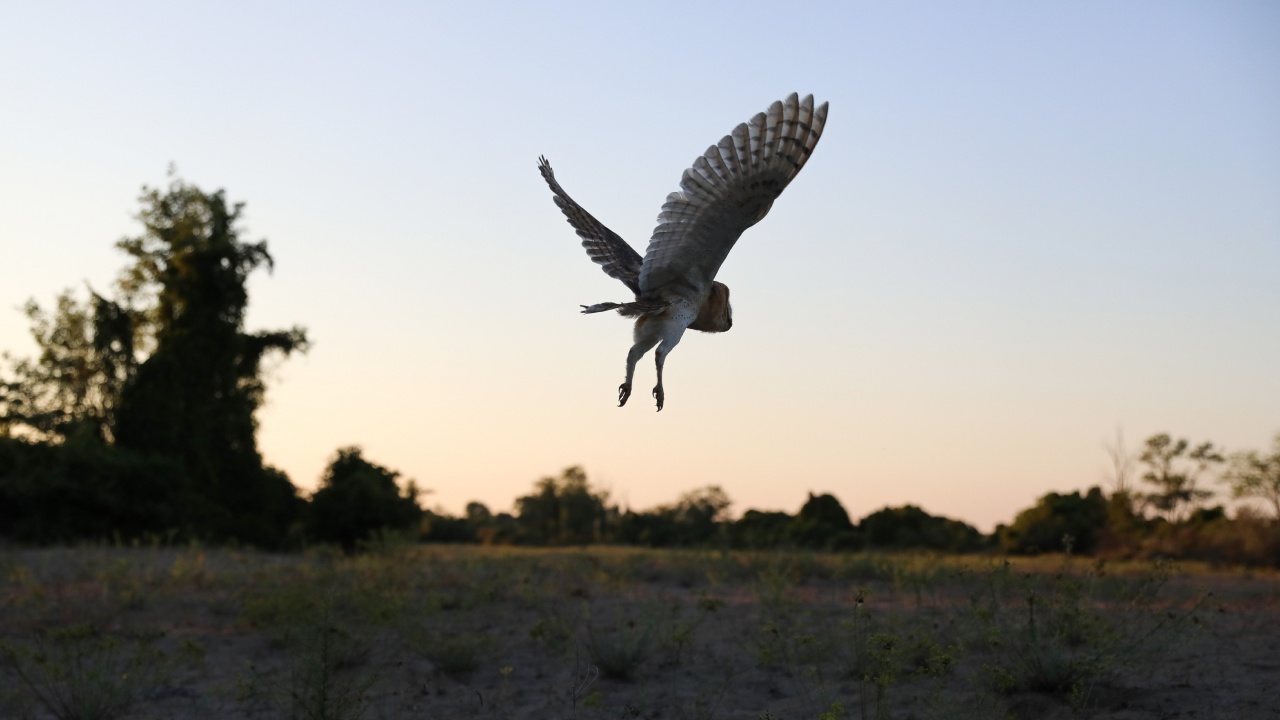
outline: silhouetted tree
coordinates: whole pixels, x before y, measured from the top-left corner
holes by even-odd
[[[0,438],[0,537],[27,543],[70,542],[83,539],[108,540],[116,538],[162,537],[187,524],[181,496],[181,468],[165,459],[142,455],[105,443],[88,424],[81,426],[60,442],[39,442],[17,438]]]
[[[673,513],[678,530],[677,537],[677,544],[687,546],[703,545],[712,542],[717,536],[719,524],[732,502],[727,494],[720,486],[711,485],[684,493],[674,507]]]
[[[424,542],[461,543],[473,543],[478,540],[477,527],[468,517],[455,517],[439,511],[425,510],[422,514],[420,526],[419,539]]]
[[[865,517],[858,525],[864,543],[867,548],[909,549],[917,548],[956,552],[979,550],[984,544],[984,537],[976,528],[963,522],[939,516],[933,516],[913,504],[896,508],[884,508]]]
[[[255,411],[262,405],[264,388],[260,364],[269,353],[289,354],[307,349],[307,338],[303,329],[247,333],[243,326],[248,303],[246,282],[253,271],[273,264],[265,242],[243,242],[238,222],[244,204],[228,205],[222,191],[208,194],[175,178],[166,191],[144,190],[140,217],[145,233],[117,244],[133,259],[119,283],[145,336],[154,338],[154,349],[123,389],[116,415],[115,434],[119,445],[142,453],[179,459],[189,478],[198,527],[216,537],[233,537],[259,544],[277,544],[301,507],[296,491],[284,474],[264,466],[256,444]]]
[[[608,512],[608,492],[591,488],[583,468],[575,466],[565,469],[559,478],[544,477],[535,484],[534,493],[516,499],[516,518],[520,541],[537,544],[585,544],[603,539]]]
[[[3,357],[11,363],[8,380],[0,382],[0,436],[23,434],[31,439],[61,442],[82,426],[106,440],[112,439],[115,411],[123,387],[132,377],[136,366],[133,325],[129,313],[117,303],[106,299],[91,290],[88,301],[80,302],[70,289],[58,295],[53,311],[45,311],[32,299],[23,308],[31,323],[31,334],[39,350],[37,358],[15,360],[7,355]]]
[[[1123,525],[1125,516],[1136,517],[1136,502],[1138,498],[1132,485],[1136,461],[1136,457],[1126,446],[1122,430],[1117,428],[1115,441],[1104,441],[1103,446],[1108,456],[1109,466],[1106,479],[1114,489],[1108,498],[1112,513]]]
[[[464,517],[474,530],[475,541],[486,544],[510,543],[518,536],[513,515],[506,513],[499,513],[495,515],[485,504],[477,501],[472,501],[465,506]]]
[[[792,545],[793,516],[783,511],[761,511],[752,509],[747,511],[736,521],[729,526],[730,543],[734,547],[752,549],[762,549],[786,547]]]
[[[721,487],[712,485],[687,492],[674,504],[657,506],[651,510],[638,512],[628,510],[618,518],[613,534],[613,539],[619,542],[653,547],[696,546],[711,544],[719,538],[720,526],[724,513],[732,503]]]
[[[1199,483],[1213,465],[1222,463],[1224,459],[1211,442],[1206,442],[1192,448],[1186,439],[1173,440],[1168,434],[1157,434],[1147,439],[1139,460],[1148,467],[1141,479],[1157,488],[1154,492],[1147,494],[1145,498],[1155,510],[1171,522],[1176,522],[1181,518],[1183,506],[1196,507],[1203,501],[1214,496],[1213,491],[1200,488]]]
[[[669,547],[677,544],[677,526],[673,506],[663,506],[647,511],[634,511],[629,508],[621,513],[611,533],[611,539],[622,544],[650,547]]]
[[[1071,550],[1082,554],[1093,553],[1107,528],[1109,516],[1108,502],[1098,487],[1092,487],[1083,497],[1078,491],[1070,494],[1049,493],[1040,498],[1034,506],[1020,512],[1011,525],[1002,527],[997,534],[1001,547],[1007,552],[1023,554]]]
[[[805,547],[837,550],[856,549],[859,545],[856,530],[847,513],[837,498],[829,494],[815,495],[810,492],[806,501],[795,518],[791,534],[798,546]]]
[[[1255,451],[1247,451],[1238,453],[1232,456],[1225,479],[1230,485],[1233,497],[1260,500],[1269,505],[1274,519],[1280,520],[1280,433],[1277,433],[1272,442],[1272,451],[1268,456]]]
[[[478,526],[482,526],[492,522],[493,517],[492,513],[488,507],[482,503],[477,501],[472,501],[467,504],[465,508],[465,517]]]
[[[58,297],[56,309],[46,312],[33,302],[25,307],[40,354],[35,359],[16,361],[0,383],[0,436],[61,444],[80,437],[77,463],[96,456],[114,478],[141,458],[151,458],[169,468],[166,491],[149,493],[148,502],[163,498],[175,505],[164,516],[193,535],[217,539],[234,538],[264,546],[283,543],[303,504],[285,474],[264,466],[256,444],[254,414],[263,399],[262,358],[305,350],[307,343],[303,329],[249,333],[242,327],[248,302],[246,281],[255,269],[272,266],[265,242],[242,242],[238,225],[242,205],[228,206],[221,191],[208,194],[174,177],[166,191],[144,188],[139,216],[144,234],[117,243],[132,260],[118,282],[118,300],[109,300],[91,291],[89,301],[79,302],[69,290]],[[0,477],[10,494],[16,486],[38,487],[42,477],[58,477],[59,466],[37,470],[26,464],[27,476]],[[88,438],[96,438],[101,447],[89,453]],[[55,455],[40,454],[50,462],[64,462]]]
[[[307,534],[312,540],[340,544],[346,552],[354,550],[359,542],[367,540],[381,530],[410,531],[417,528],[424,514],[417,501],[420,492],[412,480],[401,490],[396,481],[400,473],[365,459],[359,446],[339,449],[325,471],[319,488],[312,497],[307,513]],[[443,537],[439,539],[461,540],[467,538]]]

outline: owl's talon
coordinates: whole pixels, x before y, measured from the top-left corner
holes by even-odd
[[[655,387],[652,393],[657,402],[657,411],[661,411],[663,409],[664,397],[664,392],[662,386]]]
[[[631,385],[624,383],[619,386],[618,393],[618,398],[619,402],[617,406],[621,407],[625,405],[631,393]]]

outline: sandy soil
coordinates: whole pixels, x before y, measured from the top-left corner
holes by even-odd
[[[0,551],[0,718],[86,717],[94,705],[119,705],[103,718],[775,718],[1280,718],[1280,581],[1274,574],[1107,565],[1057,558],[1007,564],[996,558],[639,551],[626,549],[536,550],[465,548],[401,548],[351,560],[330,554],[287,556],[194,549],[69,549]]]

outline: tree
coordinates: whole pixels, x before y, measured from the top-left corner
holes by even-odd
[[[63,442],[82,425],[105,440],[111,440],[116,408],[123,387],[133,376],[136,364],[132,321],[126,309],[90,290],[87,301],[79,301],[69,288],[57,296],[54,309],[48,312],[32,299],[22,308],[31,322],[31,334],[39,350],[37,358],[16,360],[5,354],[3,358],[11,364],[11,379],[0,383],[0,436],[24,435],[34,440]]]
[[[521,541],[539,544],[585,544],[602,539],[609,510],[607,506],[608,492],[591,488],[584,470],[579,465],[565,469],[559,478],[544,477],[535,484],[534,493],[516,499],[517,524]]]
[[[983,547],[983,536],[976,528],[964,522],[930,514],[917,506],[906,505],[898,508],[886,507],[863,518],[858,527],[866,547],[901,549],[919,548],[957,552],[973,551]]]
[[[1095,550],[1107,526],[1109,517],[1108,502],[1098,487],[1092,487],[1083,497],[1078,491],[1068,494],[1049,493],[1040,498],[1034,506],[1020,512],[1010,526],[1002,526],[997,534],[1001,545],[1006,552],[1026,554],[1067,550],[1087,554]]]
[[[761,511],[749,509],[739,519],[730,525],[729,532],[731,543],[734,547],[753,549],[766,549],[782,547],[791,543],[794,518],[790,514],[780,511]]]
[[[1280,432],[1273,438],[1271,455],[1264,455],[1256,451],[1248,451],[1234,454],[1231,458],[1229,467],[1224,479],[1230,484],[1233,497],[1258,499],[1270,505],[1276,519],[1280,521]]]
[[[1111,514],[1119,518],[1135,518],[1135,502],[1137,498],[1132,486],[1136,457],[1126,446],[1122,430],[1118,426],[1114,442],[1104,441],[1103,446],[1107,454],[1110,466],[1107,471],[1107,479],[1114,488],[1108,499]]]
[[[727,494],[718,486],[712,485],[687,492],[674,504],[662,505],[648,511],[634,512],[629,510],[622,514],[613,530],[613,539],[626,543],[653,547],[690,546],[706,545],[717,539],[724,514],[731,502]]]
[[[1103,446],[1107,454],[1110,465],[1108,469],[1108,478],[1114,489],[1114,494],[1122,494],[1128,497],[1131,491],[1131,480],[1134,469],[1134,456],[1126,447],[1122,430],[1117,428],[1115,441],[1104,441]]]
[[[265,357],[306,350],[308,343],[303,328],[246,333],[243,322],[248,304],[247,279],[257,268],[273,266],[265,241],[243,242],[239,222],[243,204],[228,206],[222,191],[207,193],[174,177],[165,191],[144,188],[138,217],[144,233],[117,244],[132,259],[118,281],[117,298],[111,301],[92,291],[84,303],[68,291],[59,296],[54,310],[45,311],[32,301],[25,307],[40,354],[34,359],[16,361],[0,383],[0,436],[56,444],[90,436],[124,453],[117,467],[152,467],[133,460],[150,457],[172,469],[165,496],[178,506],[167,514],[193,535],[271,545],[283,542],[303,503],[285,474],[264,465],[256,444],[255,411],[261,406],[265,389],[261,366]],[[53,478],[59,469],[24,465],[35,488],[42,473]],[[79,457],[96,457],[105,463],[109,454],[83,449]],[[54,463],[57,455],[40,454]]]
[[[90,290],[87,300],[79,300],[71,289],[59,294],[52,310],[43,310],[33,299],[24,306],[39,353],[34,359],[3,358],[10,363],[9,378],[0,382],[0,535],[24,542],[65,542],[83,539],[158,537],[190,524],[180,502],[185,488],[183,469],[172,462],[123,449],[112,444],[116,408],[122,388],[132,379],[135,367],[132,321],[124,308]]]
[[[829,494],[815,495],[811,492],[795,518],[792,533],[798,546],[833,550],[855,549],[859,544],[854,525],[838,499]]]
[[[307,534],[313,540],[336,543],[349,552],[357,548],[358,543],[369,539],[382,530],[410,531],[416,529],[424,514],[416,499],[421,493],[413,481],[409,481],[403,490],[396,484],[400,473],[365,459],[360,447],[350,446],[338,450],[324,472],[319,489],[313,494],[307,514]]]
[[[464,514],[467,520],[478,526],[483,526],[491,522],[493,518],[492,512],[486,505],[478,501],[471,501],[466,505]]]
[[[732,502],[727,494],[719,485],[709,485],[683,494],[674,507],[673,512],[678,530],[677,542],[681,545],[691,546],[705,544],[714,540],[719,526]]]
[[[245,333],[244,319],[248,304],[247,279],[257,269],[274,265],[265,241],[243,242],[239,222],[244,203],[228,206],[223,191],[208,194],[174,177],[166,192],[144,188],[139,216],[145,233],[117,244],[133,260],[118,284],[144,337],[153,338],[154,350],[138,367],[132,381],[124,385],[116,414],[115,435],[120,445],[143,453],[179,459],[190,477],[201,530],[217,537],[234,537],[254,543],[277,543],[300,507],[294,487],[282,473],[265,467],[257,447],[255,413],[263,401],[262,360],[271,352],[286,356],[309,347],[304,329]]]
[[[182,500],[182,469],[169,461],[124,450],[97,437],[88,426],[82,426],[60,442],[39,442],[18,438],[0,438],[0,537],[24,543],[63,543],[86,539],[102,541],[117,538],[163,537],[188,524]]]
[[[1146,500],[1168,521],[1175,522],[1181,520],[1183,506],[1197,507],[1201,502],[1213,496],[1213,491],[1200,488],[1199,481],[1208,473],[1212,466],[1222,463],[1224,459],[1211,442],[1205,442],[1192,448],[1186,439],[1173,440],[1168,434],[1161,433],[1148,438],[1139,459],[1148,468],[1141,479],[1156,487],[1156,491],[1145,495]]]

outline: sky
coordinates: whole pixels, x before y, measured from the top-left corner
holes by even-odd
[[[265,459],[311,490],[337,448],[351,445],[433,491],[424,502],[457,513],[472,499],[504,511],[538,479],[578,464],[617,501],[638,509],[668,502],[697,487],[718,484],[744,509],[797,510],[809,493],[833,492],[856,519],[884,506],[908,503],[991,530],[1043,495],[1106,483],[1106,443],[1121,428],[1130,449],[1159,431],[1236,450],[1265,448],[1280,427],[1280,5],[1270,2],[1017,2],[669,3],[147,3],[0,3],[0,348],[22,356],[34,350],[20,306],[31,297],[47,306],[64,287],[107,290],[125,261],[114,241],[136,234],[141,186],[165,186],[170,163],[186,181],[245,203],[244,239],[267,239],[276,269],[251,279],[248,330],[305,326],[315,345],[307,355],[274,364],[258,437]],[[641,362],[631,402],[615,407],[632,328],[613,314],[581,316],[578,305],[632,298],[587,258],[535,169],[545,153],[567,193],[643,253],[661,203],[693,159],[737,125],[794,90],[830,102],[828,125],[812,159],[762,222],[744,234],[716,278],[731,287],[735,324],[728,334],[689,333],[665,363],[666,408],[653,412],[651,359]]]

